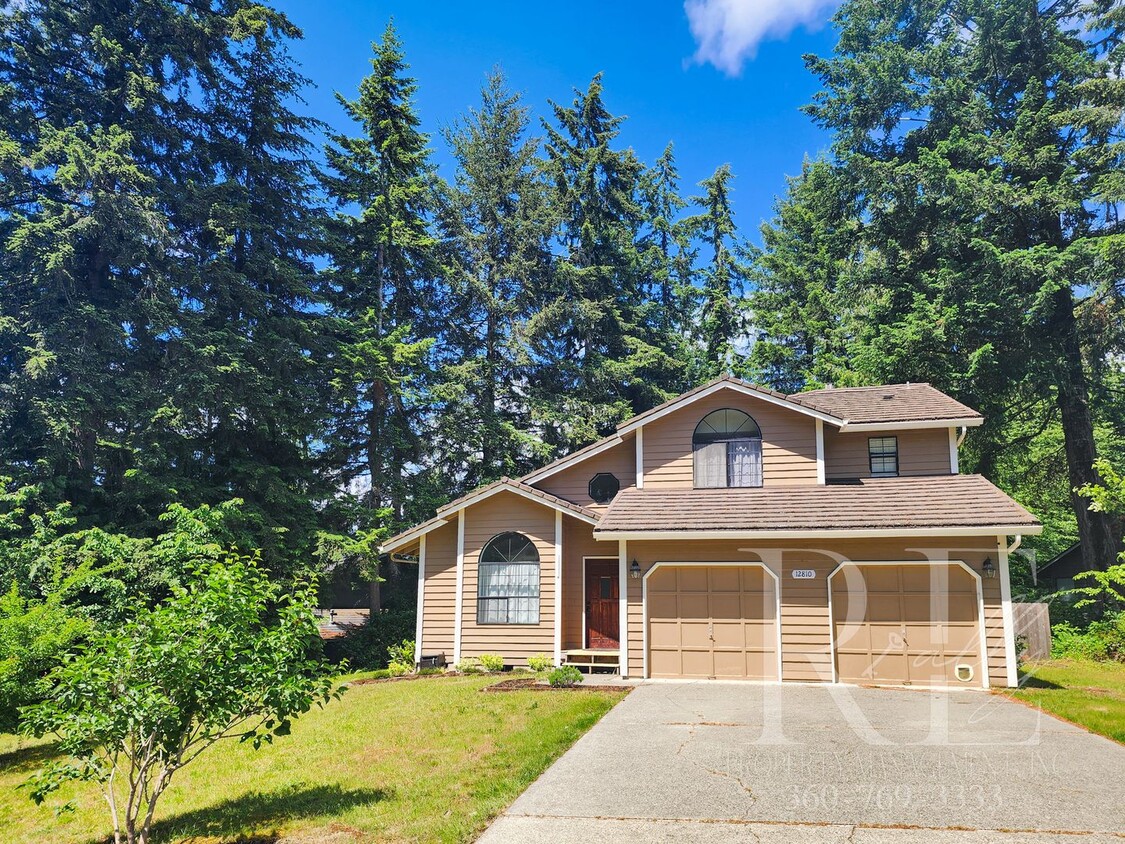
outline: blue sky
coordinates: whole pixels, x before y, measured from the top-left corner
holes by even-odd
[[[316,87],[307,92],[308,112],[336,128],[352,132],[333,98],[334,89],[352,97],[360,80],[369,70],[370,46],[393,16],[419,89],[418,107],[441,171],[450,176],[449,156],[437,131],[477,103],[486,71],[498,63],[537,117],[549,115],[548,99],[569,103],[573,87],[585,87],[595,72],[603,71],[607,105],[614,113],[628,116],[620,139],[649,163],[673,140],[686,195],[719,164],[730,163],[736,176],[734,200],[737,220],[744,234],[757,243],[759,223],[770,216],[773,199],[785,189],[785,177],[799,172],[802,158],[825,149],[828,137],[798,110],[818,88],[800,58],[805,52],[829,53],[835,40],[829,21],[835,0],[687,0],[639,0],[543,4],[479,0],[475,2],[338,0],[279,0],[278,4],[305,33],[305,41],[294,44],[292,52]]]

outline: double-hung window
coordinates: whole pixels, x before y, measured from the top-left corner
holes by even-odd
[[[520,533],[506,532],[493,537],[482,549],[478,565],[478,589],[477,624],[538,624],[540,612],[540,560],[538,552],[532,540]]]
[[[897,476],[899,472],[898,463],[898,454],[897,437],[893,436],[869,437],[869,464],[872,477],[890,477]]]

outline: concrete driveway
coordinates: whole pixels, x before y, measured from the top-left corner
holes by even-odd
[[[517,842],[864,842],[934,841],[939,842],[1117,842],[1125,841],[1125,747],[997,696],[981,692],[935,692],[822,686],[660,682],[641,684],[543,775],[481,837],[482,844]]]

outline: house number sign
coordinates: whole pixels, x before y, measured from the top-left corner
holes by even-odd
[[[815,579],[816,574],[815,570],[809,569],[794,569],[791,576],[795,579]]]

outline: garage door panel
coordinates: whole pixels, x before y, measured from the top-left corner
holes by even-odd
[[[833,631],[838,679],[847,682],[878,682],[919,685],[981,685],[978,609],[975,580],[958,565],[939,565],[936,574],[932,566],[861,566],[854,567],[863,577],[844,577],[845,569],[832,582]],[[974,678],[968,683],[956,677],[956,666],[963,663],[972,666]],[[859,608],[867,604],[861,621]]]
[[[867,605],[866,620],[871,623],[892,622],[898,623],[901,618],[901,603],[899,595],[867,594]]]
[[[680,640],[679,621],[661,621],[651,620],[649,627],[649,640],[652,648],[677,648]]]
[[[733,620],[740,622],[743,617],[741,595],[736,591],[730,594],[712,594],[710,598],[710,612],[711,618]]]
[[[712,592],[728,592],[737,594],[741,588],[741,579],[738,567],[713,567],[708,569],[709,575],[709,587]]]
[[[665,594],[649,595],[648,601],[649,609],[649,615],[651,619],[672,620],[678,619],[678,600],[675,594]]]
[[[889,566],[885,567],[878,566],[862,568],[862,578],[868,593],[889,592],[897,594],[900,590],[900,577],[898,567]]]
[[[709,599],[707,594],[687,593],[680,593],[677,612],[680,619],[705,620],[709,618]]]
[[[707,592],[709,587],[709,575],[707,569],[703,568],[682,567],[677,569],[678,589],[681,593],[688,592]]]
[[[662,592],[648,592],[649,674],[655,677],[694,677],[777,679],[777,638],[776,599],[772,578],[757,566],[725,566],[666,566],[652,573],[647,581],[650,585],[659,575],[661,584],[672,587]]]
[[[691,620],[683,619],[680,624],[680,641],[685,648],[711,648],[711,632],[709,624],[706,620]]]
[[[776,625],[771,621],[755,622],[747,621],[743,628],[744,646],[749,649],[760,650],[764,649],[772,651],[776,648]]]

